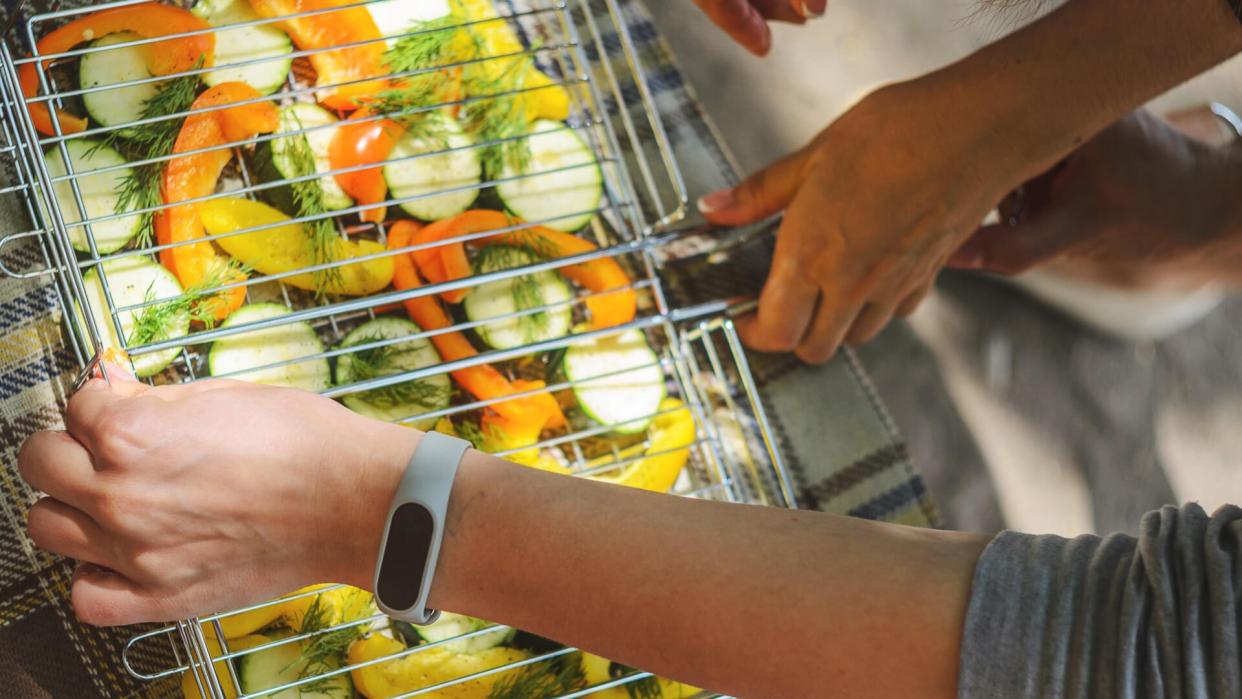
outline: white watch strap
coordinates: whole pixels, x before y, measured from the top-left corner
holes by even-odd
[[[424,435],[411,458],[390,507],[377,561],[374,581],[375,599],[381,610],[389,616],[420,625],[432,624],[439,616],[439,611],[426,608],[442,543],[446,513],[454,481],[462,458],[471,444],[464,440],[431,431]],[[396,609],[387,605],[381,594],[381,573],[384,569],[386,557],[397,557],[415,555],[412,551],[389,550],[391,530],[397,510],[408,504],[421,505],[431,515],[432,531],[416,600],[408,609]]]

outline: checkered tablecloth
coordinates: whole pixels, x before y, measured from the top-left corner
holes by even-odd
[[[121,645],[133,630],[98,630],[75,623],[67,595],[72,565],[34,549],[24,534],[25,513],[34,496],[17,475],[15,464],[20,442],[33,431],[59,427],[66,392],[79,366],[63,341],[55,288],[47,277],[29,281],[0,280],[0,498],[0,697],[125,697],[178,695],[175,681],[146,686],[130,678],[119,663]],[[848,353],[826,368],[808,368],[789,357],[754,357],[752,364],[786,459],[796,479],[803,505],[830,512],[918,525],[933,525],[936,516],[920,480],[912,469],[902,441],[857,361]],[[647,68],[647,75],[692,197],[736,181],[737,171],[643,5],[637,0],[622,0],[624,13]],[[735,294],[760,288],[772,243],[762,239],[734,257],[733,271],[691,291]],[[0,196],[0,235],[29,228],[25,214],[12,196]],[[6,247],[3,262],[12,269],[27,269],[39,264],[34,246]],[[11,156],[4,156],[2,173],[12,182]]]

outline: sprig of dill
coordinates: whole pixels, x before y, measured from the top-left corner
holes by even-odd
[[[486,63],[467,66],[463,73],[464,93],[478,98],[467,103],[462,110],[467,129],[479,142],[487,143],[480,156],[485,169],[493,177],[497,177],[509,167],[521,174],[529,168],[532,156],[528,138],[523,138],[529,131],[529,119],[522,93],[507,94],[521,89],[523,79],[533,64],[531,56],[505,59],[508,63],[499,73],[489,74]],[[480,57],[484,55],[481,48]]]
[[[348,627],[334,630],[311,637],[303,648],[300,659],[299,679],[305,679],[338,669],[340,660],[347,652],[351,644],[365,635],[365,624],[358,624]],[[302,633],[313,633],[329,628],[335,624],[330,608],[322,602],[322,596],[316,596],[303,616],[300,629]],[[303,693],[326,692],[332,689],[330,677],[306,684],[299,689]]]
[[[586,687],[586,678],[578,654],[572,654],[550,662],[551,667],[540,664],[527,666],[517,673],[510,675],[496,684],[488,695],[488,699],[540,699],[561,696]]]
[[[349,355],[349,373],[352,381],[359,382],[387,376],[408,370],[409,365],[404,359],[420,352],[421,348],[413,343],[399,343],[360,351]],[[428,408],[438,407],[448,399],[449,387],[426,381],[410,381],[390,386],[368,390],[359,395],[361,399],[380,408],[392,409],[408,405],[416,405]],[[360,339],[359,344],[378,342],[385,339],[379,336]]]
[[[144,160],[164,157],[171,154],[185,117],[161,119],[135,128],[113,130],[95,146],[119,147],[130,160]],[[118,189],[114,212],[119,214],[134,210],[153,208],[163,203],[160,190],[165,161],[136,166],[123,178]],[[192,105],[200,86],[200,75],[194,74],[179,77],[162,83],[157,91],[144,102],[140,115],[140,119],[155,119],[185,112]],[[151,245],[153,212],[140,213],[139,244],[145,246]]]
[[[658,678],[654,676],[649,676],[642,679],[624,685],[627,693],[630,699],[662,699],[663,695],[663,691]]]
[[[142,346],[159,338],[161,332],[178,316],[188,315],[190,320],[212,327],[216,321],[216,315],[210,303],[203,303],[216,295],[215,289],[247,271],[244,265],[235,260],[231,259],[201,283],[184,291],[182,295],[163,303],[145,306],[137,316],[126,343],[130,347]],[[144,293],[144,302],[155,301],[154,281]]]
[[[511,269],[531,264],[539,258],[520,247],[498,245],[484,248],[480,253],[476,261],[480,268],[486,270]],[[537,273],[510,278],[507,282],[517,312],[529,311],[547,305],[540,278],[543,273]],[[546,329],[549,321],[549,313],[544,311],[518,318],[518,323],[526,330],[528,336],[533,336]]]
[[[340,239],[332,220],[325,216],[330,212],[324,202],[322,186],[318,178],[302,179],[315,174],[317,169],[313,152],[303,131],[304,127],[296,112],[291,112],[298,132],[284,138],[283,148],[293,170],[294,181],[290,183],[294,204],[299,217],[312,218],[302,224],[313,265],[323,265],[334,261]],[[338,266],[315,271],[312,276],[317,299],[321,299],[327,295],[330,288],[341,285],[342,271]]]
[[[458,19],[451,13],[449,16],[412,24],[407,30],[406,35],[399,39],[385,54],[385,60],[392,73],[410,72],[427,68],[436,65],[444,59],[448,53],[447,49],[456,40]]]

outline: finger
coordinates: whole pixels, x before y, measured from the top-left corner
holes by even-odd
[[[1021,222],[1015,226],[997,224],[982,227],[956,251],[949,261],[949,266],[961,269],[974,269],[1009,275],[1018,274],[1046,261],[1056,258],[1073,244],[1076,232],[1074,221],[1064,209],[1057,209],[1035,219]]]
[[[119,626],[146,622],[165,621],[158,601],[139,586],[118,573],[92,564],[83,564],[76,570],[72,586],[71,599],[77,618],[84,623],[96,626]]]
[[[760,13],[746,0],[695,0],[695,2],[713,22],[748,50],[759,56],[766,55],[771,47],[771,36],[769,27]]]
[[[840,297],[832,299],[825,293],[809,332],[797,348],[796,353],[801,360],[809,364],[816,365],[828,362],[835,356],[847,333],[861,309],[858,304],[843,303]]]
[[[64,431],[46,431],[34,434],[23,444],[19,455],[18,464],[21,475],[34,490],[42,492],[80,509],[93,500],[98,484],[98,478],[89,452],[78,442]]]
[[[111,567],[114,557],[110,551],[107,537],[97,523],[83,511],[53,498],[43,498],[34,504],[30,510],[27,523],[27,531],[32,541],[41,548],[65,557]]]
[[[810,149],[804,148],[777,161],[766,168],[755,173],[734,188],[717,191],[701,198],[698,203],[699,211],[712,223],[723,225],[744,225],[761,220],[786,209],[790,204],[804,181],[810,158]]]
[[[934,286],[934,281],[924,285],[908,295],[897,307],[896,312],[896,317],[906,318],[913,314],[921,305],[930,294]]]
[[[132,394],[140,393],[149,388],[139,382],[118,381],[116,390],[102,379],[92,379],[74,394],[67,406],[65,418],[67,431],[89,449],[100,423],[120,403]]]
[[[777,274],[775,264],[761,296],[758,313],[739,320],[739,332],[745,344],[755,350],[763,352],[792,352],[806,332],[814,314],[820,291],[797,273]]]
[[[803,13],[802,0],[751,0],[751,3],[765,19],[798,24],[803,24],[809,17]]]
[[[827,12],[828,6],[828,0],[791,0],[791,4],[795,12],[804,19],[809,20],[821,17]]]
[[[845,343],[851,346],[859,346],[869,342],[877,336],[891,321],[895,315],[899,302],[904,300],[904,296],[895,296],[880,300],[871,301],[864,305],[845,335]]]

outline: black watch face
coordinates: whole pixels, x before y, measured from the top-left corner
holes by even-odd
[[[405,611],[415,606],[421,588],[433,538],[434,520],[430,511],[424,506],[407,502],[396,509],[391,522],[379,573],[376,593],[380,600],[392,610]]]

